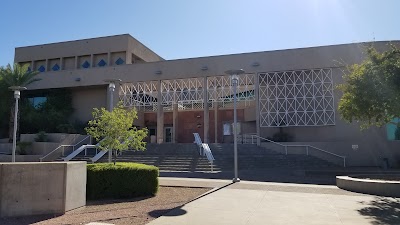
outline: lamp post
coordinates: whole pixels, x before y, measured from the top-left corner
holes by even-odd
[[[119,83],[123,80],[119,79],[105,79],[104,82],[108,83],[109,97],[109,111],[112,112],[113,110],[114,105],[113,103],[113,99],[115,88],[115,83]],[[108,154],[108,162],[111,163],[112,163],[112,149],[109,149]]]
[[[234,175],[233,182],[239,182],[240,180],[238,176],[238,165],[237,146],[237,105],[237,97],[236,95],[237,87],[239,79],[238,75],[243,74],[246,72],[242,69],[238,69],[240,70],[231,70],[225,71],[225,73],[231,76],[231,80],[233,85],[233,89],[234,93],[233,92],[234,98],[234,146]]]
[[[15,162],[16,148],[16,140],[18,116],[18,103],[20,96],[20,92],[27,89],[26,87],[16,86],[12,86],[8,88],[14,91],[15,104],[14,119],[14,125],[13,136],[12,155],[12,162]]]

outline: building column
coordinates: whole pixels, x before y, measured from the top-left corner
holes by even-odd
[[[46,59],[45,64],[45,71],[50,71],[49,68],[49,61],[50,60]]]
[[[177,135],[178,127],[178,104],[179,103],[175,102],[173,104],[173,137],[172,142],[174,143],[178,143]]]
[[[90,66],[91,68],[94,67],[94,54],[91,54],[90,57]]]
[[[107,65],[110,66],[112,65],[111,60],[111,52],[108,52],[107,55]]]
[[[163,81],[159,80],[157,86],[157,143],[160,144],[164,142],[164,115],[162,103],[161,84],[161,82]]]
[[[255,84],[254,89],[256,109],[255,111],[256,115],[256,132],[258,137],[260,137],[260,117],[259,100],[259,78],[257,73],[255,73],[254,78]],[[257,138],[257,146],[260,146],[260,138]]]
[[[203,124],[204,130],[204,138],[203,142],[205,143],[209,143],[209,114],[208,95],[208,88],[207,77],[204,77],[203,84],[203,102],[204,108],[203,106],[204,112],[204,126]]]
[[[217,93],[217,89],[218,88],[214,87],[214,95],[215,93],[214,100],[215,98],[214,105],[214,135],[215,141],[213,142],[218,143],[218,105],[217,96],[218,98]]]
[[[126,51],[126,55],[125,60],[126,58],[125,63],[128,64],[132,64],[132,53],[128,51]]]
[[[65,69],[63,63],[64,65],[63,61],[63,57],[60,57],[60,70],[64,70]]]
[[[35,64],[33,60],[31,62],[31,71],[35,71]]]
[[[78,69],[78,56],[75,56],[75,69]]]

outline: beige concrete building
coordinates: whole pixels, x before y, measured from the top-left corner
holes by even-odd
[[[337,108],[341,93],[334,87],[342,82],[343,69],[345,64],[361,63],[363,56],[361,44],[350,44],[250,53],[172,60],[165,60],[129,35],[122,35],[15,48],[15,63],[30,63],[30,69],[40,71],[39,77],[43,79],[28,86],[30,93],[46,89],[65,88],[71,90],[75,111],[73,117],[82,121],[90,120],[93,107],[107,107],[108,84],[103,80],[112,79],[120,79],[112,96],[114,106],[119,100],[127,107],[135,107],[139,112],[139,118],[136,122],[137,126],[150,128],[149,142],[193,143],[193,133],[199,133],[204,142],[232,142],[233,101],[234,95],[231,77],[224,72],[233,69],[242,69],[246,72],[238,76],[237,94],[240,141],[257,143],[263,145],[271,145],[256,137],[289,139],[288,144],[312,145],[318,148],[307,149],[311,153],[333,161],[346,159],[347,165],[360,166],[377,166],[387,159],[390,166],[399,164],[400,154],[398,141],[392,140],[392,129],[382,128],[374,128],[361,132],[357,124],[348,124],[341,120]],[[290,153],[303,153],[307,150],[294,147],[287,149]],[[374,42],[378,49],[386,49],[388,42]],[[400,41],[393,41],[395,45],[400,45]],[[280,131],[287,135],[279,135]]]

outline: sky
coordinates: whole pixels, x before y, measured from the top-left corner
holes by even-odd
[[[391,40],[400,40],[400,0],[196,0],[79,0],[1,0],[0,8],[0,67],[13,62],[15,47],[34,45],[128,33],[165,59],[173,59],[274,50],[370,41]]]

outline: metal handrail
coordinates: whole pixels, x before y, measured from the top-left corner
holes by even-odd
[[[311,145],[286,145],[279,143],[276,142],[266,138],[258,136],[259,135],[249,134],[245,134],[242,136],[247,137],[245,136],[250,135],[252,143],[250,144],[255,144],[253,140],[254,140],[254,137],[257,141],[257,139],[261,139],[277,145],[281,146],[285,148],[285,153],[287,156],[288,152],[288,147],[305,147],[306,149],[306,154],[309,155],[309,148],[312,148],[330,155],[343,159],[343,167],[346,167],[346,156],[339,155],[325,150]],[[247,138],[246,139],[247,141]]]
[[[193,133],[195,139],[194,143],[198,146],[199,150],[199,154],[202,155],[202,148],[203,148],[202,144],[203,144],[200,137],[198,133]]]
[[[44,159],[50,155],[55,152],[62,147],[64,152],[64,147],[72,147],[75,145],[61,145],[59,146],[44,156],[39,158],[40,162],[44,161],[42,160]]]
[[[85,140],[89,138],[90,138],[90,143],[92,142],[91,137],[92,136],[86,136],[86,137],[74,145],[61,145],[56,148],[44,156],[39,158],[40,162],[44,161],[42,160],[44,159],[55,152],[62,147],[63,149],[63,156],[64,154],[64,147],[72,147],[74,152],[76,146],[81,143]]]
[[[210,163],[211,168],[211,172],[213,172],[213,162],[215,159],[210,148],[208,144],[204,143],[202,145],[203,151],[207,158]]]

